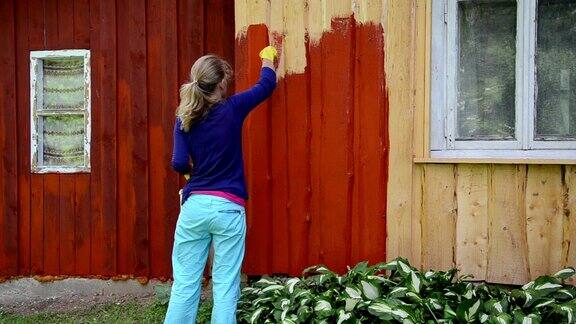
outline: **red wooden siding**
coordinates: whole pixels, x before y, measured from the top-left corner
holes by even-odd
[[[245,155],[248,181],[251,197],[248,206],[248,231],[247,252],[244,270],[249,274],[278,273],[298,274],[309,264],[323,263],[339,271],[344,271],[347,266],[363,260],[377,262],[385,259],[386,223],[385,217],[388,150],[387,122],[388,108],[384,74],[383,32],[379,24],[360,25],[352,18],[340,18],[332,21],[332,32],[325,33],[316,45],[307,44],[307,65],[304,73],[289,74],[280,80],[273,96],[251,115],[245,127]],[[268,28],[264,25],[251,25],[236,45],[237,89],[242,90],[250,86],[258,77],[261,63],[258,57],[259,50],[268,44]],[[277,35],[274,42],[281,43],[282,39]]]
[[[174,226],[179,208],[177,190],[183,182],[170,167],[174,113],[178,100],[178,86],[187,79],[191,64],[202,54],[212,52],[223,56],[236,65],[236,88],[243,91],[258,79],[260,63],[257,52],[268,43],[268,29],[263,25],[250,26],[245,36],[234,41],[234,5],[233,1],[183,0],[114,1],[78,0],[0,1],[0,44],[4,50],[0,54],[0,106],[2,113],[0,124],[0,191],[0,277],[35,275],[164,278],[171,276],[170,257]],[[317,43],[306,44],[307,65],[303,73],[289,74],[280,79],[274,95],[251,115],[245,127],[244,147],[249,190],[247,254],[244,269],[248,274],[283,273],[298,274],[307,264],[324,263],[342,272],[347,265],[363,260],[374,262],[384,260],[386,235],[385,220],[388,149],[388,100],[385,92],[383,38],[381,25],[360,25],[352,18],[339,18],[332,21],[332,32],[326,32]],[[52,50],[84,47],[91,50],[92,112],[91,172],[86,174],[30,174],[29,50]],[[280,44],[283,38],[275,34],[275,41]]]
[[[179,209],[177,192],[180,180],[170,167],[174,113],[178,100],[178,86],[188,78],[189,68],[196,58],[208,52],[220,54],[234,64],[234,12],[232,1],[182,0],[117,1],[73,0],[0,1],[0,105],[0,147],[2,154],[0,165],[0,278],[22,275],[87,276],[124,276],[166,278],[171,276],[170,256],[173,237],[173,230]],[[30,174],[30,143],[29,54],[31,50],[76,49],[91,49],[92,115],[91,172],[86,174]]]

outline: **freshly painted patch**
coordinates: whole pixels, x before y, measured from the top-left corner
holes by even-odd
[[[309,264],[324,263],[339,271],[345,271],[347,265],[363,260],[374,262],[385,260],[386,242],[386,186],[388,174],[388,97],[385,89],[383,28],[370,20],[379,18],[381,7],[380,2],[368,1],[366,7],[353,1],[313,1],[305,5],[303,0],[291,0],[286,2],[272,1],[266,5],[266,16],[249,18],[269,22],[237,28],[236,62],[237,90],[241,91],[257,80],[261,64],[257,56],[258,51],[270,42],[281,49],[278,86],[272,97],[251,115],[245,127],[245,157],[250,199],[247,206],[248,235],[245,270],[248,274],[277,273],[299,274]],[[259,1],[248,1],[248,6],[257,5]],[[243,13],[236,8],[237,21]],[[258,15],[262,10],[253,10]]]

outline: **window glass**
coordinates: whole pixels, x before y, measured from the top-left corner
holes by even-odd
[[[537,92],[535,127],[535,140],[576,140],[576,1],[570,0],[540,0],[538,4],[536,64],[537,78]]]
[[[43,147],[42,151],[43,155],[43,165],[48,166],[84,166],[84,115],[61,115],[59,116],[46,116],[42,117],[43,130],[42,139]]]
[[[515,129],[515,74],[517,1],[492,1],[488,2],[466,1],[458,3],[459,54],[457,109],[457,139],[468,140],[514,139]]]
[[[72,58],[43,59],[43,109],[84,109],[84,62],[82,57],[70,57]]]

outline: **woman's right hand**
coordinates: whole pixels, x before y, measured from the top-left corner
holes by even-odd
[[[266,47],[260,51],[259,55],[261,59],[270,61],[273,63],[274,61],[277,57],[278,53],[275,47],[271,46],[268,46]]]

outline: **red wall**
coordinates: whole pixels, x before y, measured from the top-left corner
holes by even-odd
[[[178,86],[187,79],[190,66],[197,57],[209,52],[222,55],[233,63],[234,55],[234,10],[232,1],[185,0],[111,1],[81,0],[0,1],[0,151],[0,277],[46,275],[170,277],[170,257],[174,227],[178,212],[178,176],[170,168],[174,114],[178,99]],[[91,50],[92,114],[91,174],[30,174],[29,55],[30,50],[50,50],[80,48]]]
[[[247,253],[244,270],[249,274],[276,273],[298,274],[308,265],[322,263],[338,271],[345,271],[347,266],[360,261],[379,262],[385,259],[386,225],[386,191],[388,162],[388,101],[385,88],[383,31],[380,24],[359,25],[351,18],[332,20],[332,32],[325,33],[316,45],[307,44],[307,65],[304,73],[288,75],[280,80],[274,95],[251,115],[245,128],[245,156],[251,197],[248,208],[248,232]],[[249,27],[246,35],[237,40],[236,60],[237,90],[245,89],[257,80],[261,63],[258,57],[259,50],[268,44],[268,31],[265,25],[254,25]],[[275,42],[283,43],[280,35],[274,35]]]
[[[178,87],[188,76],[190,66],[197,57],[208,52],[220,54],[236,64],[237,90],[243,90],[257,80],[260,64],[257,53],[269,42],[266,26],[251,26],[244,38],[234,40],[234,10],[232,1],[157,0],[139,1],[54,0],[0,1],[0,108],[2,112],[0,122],[0,277],[40,275],[165,278],[170,276],[170,256],[174,227],[178,211],[178,176],[170,168],[174,112],[178,99]],[[304,73],[288,75],[280,81],[273,97],[251,115],[245,127],[245,158],[251,198],[248,207],[248,240],[244,271],[249,274],[298,273],[309,264],[323,263],[340,271],[359,260],[380,261],[385,258],[386,222],[385,218],[388,148],[387,121],[388,109],[384,73],[383,35],[381,25],[360,25],[350,18],[333,20],[333,32],[325,33],[316,45],[307,44],[307,66]],[[91,52],[92,82],[92,119],[91,174],[30,174],[29,95],[29,50],[89,48]]]

